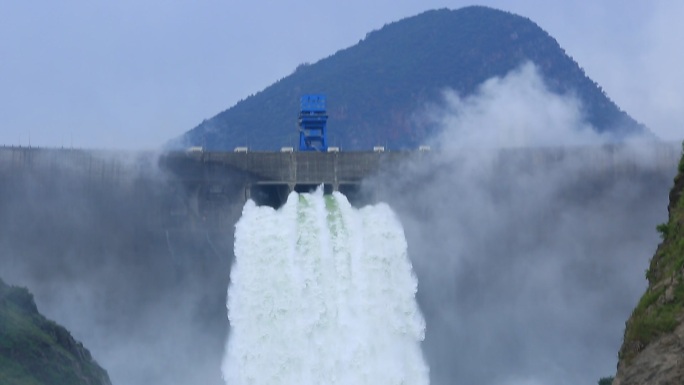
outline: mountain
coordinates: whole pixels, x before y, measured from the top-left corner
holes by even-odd
[[[94,361],[89,351],[76,341],[66,329],[47,319],[38,312],[32,295],[25,288],[11,287],[0,279],[0,385],[111,385],[107,372]]]
[[[412,115],[427,103],[439,101],[443,90],[450,87],[464,97],[470,94],[485,80],[497,76],[502,76],[528,61],[535,63],[545,80],[549,89],[557,93],[573,93],[583,102],[587,121],[599,132],[612,132],[617,139],[634,133],[645,132],[645,128],[616,106],[549,34],[527,18],[482,6],[473,6],[454,10],[434,10],[390,24],[368,34],[362,41],[314,64],[302,64],[290,75],[202,123],[171,143],[171,147],[203,146],[208,149],[232,150],[236,146],[273,150],[296,143],[296,123],[299,110],[299,96],[309,93],[327,94],[329,121],[329,143],[347,149],[368,149],[381,143],[391,148],[415,148],[431,134],[431,128],[415,124]]]
[[[668,222],[657,226],[663,238],[650,262],[646,275],[649,285],[626,324],[623,343],[619,352],[618,372],[613,385],[668,384],[684,384],[684,366],[681,361],[684,356],[684,154],[677,168],[679,172],[674,181],[674,186],[670,192],[668,210],[669,215]]]

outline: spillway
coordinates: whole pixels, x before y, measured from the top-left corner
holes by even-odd
[[[345,196],[337,192],[325,196],[320,189],[312,193],[290,193],[284,206],[278,209],[257,205],[251,200],[246,203],[235,230],[235,261],[232,268],[227,305],[231,331],[227,342],[222,371],[227,384],[311,385],[326,384],[392,384],[421,385],[429,383],[429,372],[419,347],[425,332],[425,323],[415,300],[417,284],[407,252],[407,245],[401,224],[388,205],[379,204],[358,209],[351,206]]]

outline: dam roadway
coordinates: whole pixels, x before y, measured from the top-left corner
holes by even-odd
[[[364,179],[391,165],[412,159],[420,159],[428,155],[426,151],[414,152],[405,151],[389,152],[293,152],[169,152],[160,159],[160,165],[171,172],[189,185],[201,185],[210,192],[220,193],[227,189],[234,189],[236,183],[240,185],[246,198],[250,198],[255,192],[267,190],[279,193],[287,194],[292,191],[309,191],[323,184],[325,191],[346,191],[357,188]]]

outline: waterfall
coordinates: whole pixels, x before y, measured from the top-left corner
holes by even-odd
[[[278,384],[301,385],[344,384],[352,385],[429,384],[428,368],[419,347],[424,337],[425,323],[415,300],[417,284],[407,252],[407,246],[401,223],[386,203],[354,209],[343,194],[324,195],[320,189],[313,193],[290,193],[285,205],[277,210],[247,201],[235,231],[235,261],[231,271],[227,305],[231,328],[222,369],[226,384],[274,385]]]

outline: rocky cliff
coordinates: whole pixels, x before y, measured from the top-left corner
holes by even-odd
[[[684,191],[684,156],[683,156],[669,197],[670,201],[668,208],[669,217],[668,222],[657,226],[663,238],[655,253],[646,272],[649,285],[626,324],[623,344],[619,352],[618,372],[613,385],[684,384],[684,200],[682,192]]]
[[[9,286],[0,279],[0,384],[7,385],[111,385],[108,373],[94,361],[90,353],[81,343],[76,341],[66,329],[47,319],[39,313],[32,296],[27,289]]]

